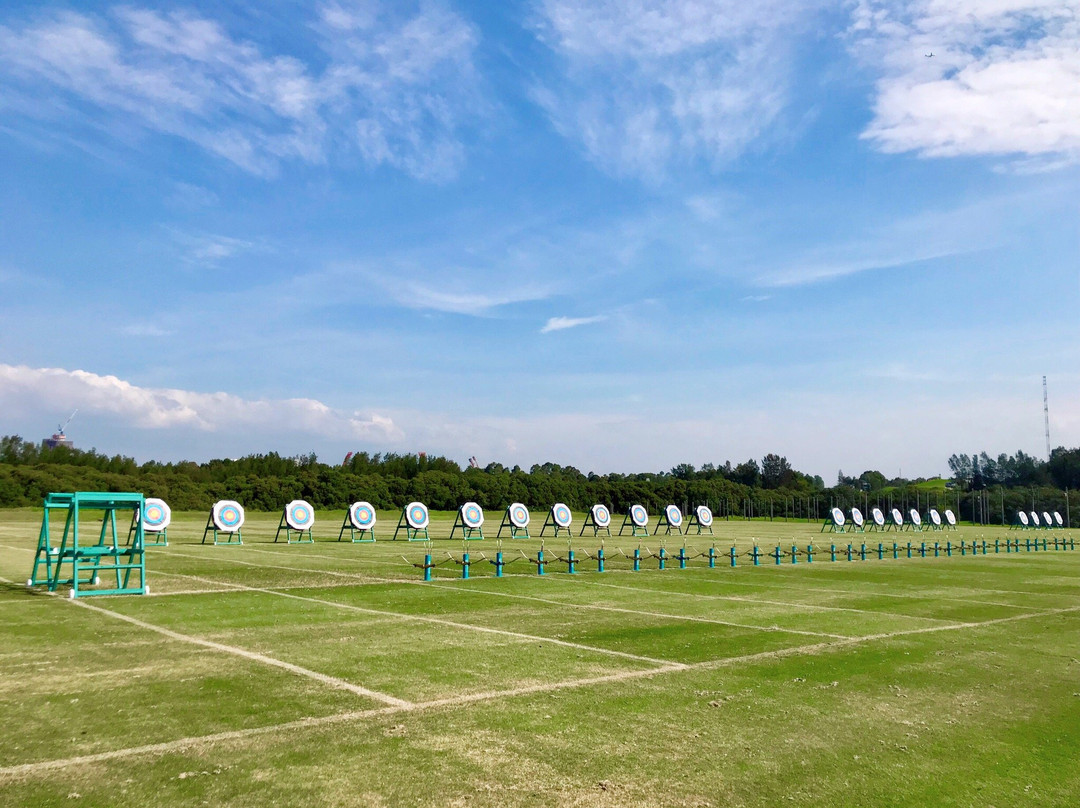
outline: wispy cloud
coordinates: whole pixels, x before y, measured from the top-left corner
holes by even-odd
[[[607,319],[607,315],[598,315],[594,316],[574,318],[562,316],[558,316],[549,318],[545,325],[540,329],[540,333],[548,333],[601,322]]]
[[[853,50],[879,73],[873,119],[862,135],[887,153],[913,151],[925,156],[992,155],[1024,156],[1025,165],[1051,168],[1080,161],[1080,20],[1075,4],[1064,0],[919,0],[901,3],[895,0],[858,0],[849,32]]]
[[[432,3],[411,16],[369,4],[362,15],[341,5],[325,6],[313,26],[321,53],[305,61],[290,54],[272,53],[231,33],[218,21],[187,11],[161,12],[145,8],[117,7],[107,16],[58,11],[25,23],[0,26],[0,87],[25,97],[48,95],[50,104],[17,104],[20,115],[39,115],[52,126],[69,127],[87,121],[120,137],[133,127],[180,137],[254,174],[273,175],[282,160],[324,163],[336,146],[352,148],[370,165],[388,164],[422,180],[443,180],[455,175],[465,159],[456,131],[480,109],[472,56],[478,38],[473,28],[454,12]]]
[[[546,109],[558,131],[581,142],[592,161],[617,174],[657,178],[674,162],[690,163],[700,158],[719,166],[739,156],[777,120],[788,101],[796,29],[819,4],[766,0],[754,3],[731,0],[670,0],[646,4],[635,0],[543,0],[539,5],[538,36],[563,62],[562,79],[537,86],[534,99]]]
[[[222,392],[206,393],[174,389],[143,388],[111,375],[100,375],[86,371],[55,368],[36,368],[0,364],[0,404],[5,410],[16,411],[39,407],[50,401],[76,402],[81,412],[122,418],[133,426],[145,429],[163,429],[190,428],[205,431],[220,431],[238,429],[262,429],[318,435],[335,434],[351,438],[397,439],[402,434],[392,419],[381,414],[334,410],[318,400],[305,398],[253,400]]]

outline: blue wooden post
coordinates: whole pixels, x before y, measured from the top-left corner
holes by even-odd
[[[1030,552],[1031,548],[1031,543],[1030,538],[1026,538],[1025,541],[1026,551]]]
[[[633,571],[640,571],[640,563],[641,559],[640,548],[635,548],[634,552],[633,561]]]
[[[999,545],[999,539],[995,539],[994,544],[995,554],[999,554],[1000,550]]]
[[[883,543],[879,542],[878,549],[878,559],[881,560],[884,558],[884,548]]]
[[[575,574],[575,558],[573,549],[568,549],[568,555],[567,559],[568,563],[568,570],[569,574]]]
[[[682,547],[678,556],[679,564],[680,569],[685,569],[688,557],[686,556],[685,547]]]
[[[893,541],[893,556],[894,560],[899,558],[898,553],[899,550],[897,542]]]
[[[983,555],[987,555],[987,543],[985,539],[983,539],[982,542],[982,547]]]
[[[666,554],[666,549],[663,547],[661,547],[659,553],[658,566],[659,570],[665,570]]]
[[[906,548],[907,552],[907,558],[912,558],[912,545],[910,541],[909,541]]]
[[[545,563],[544,558],[544,553],[542,549],[538,551],[537,560],[537,575],[544,575],[545,573],[544,567]]]
[[[424,560],[423,581],[430,581],[432,578],[432,574],[431,555],[426,553]]]
[[[715,557],[716,555],[715,550],[715,546],[710,546],[708,554],[708,564],[709,568],[715,568]]]
[[[940,553],[940,549],[939,542],[935,540],[934,545],[934,557],[939,557]]]
[[[734,545],[730,549],[730,566],[734,568],[737,564],[736,557],[737,559],[736,553],[736,549]]]
[[[779,544],[775,548],[773,555],[775,560],[776,565],[781,565],[781,550]]]
[[[832,543],[830,547],[831,561],[834,562],[836,561],[836,548],[835,543]]]
[[[761,553],[757,544],[754,544],[752,552],[752,560],[754,566],[759,566]]]
[[[952,549],[951,540],[946,542],[946,552],[948,557],[951,557],[952,553]]]
[[[853,554],[852,545],[849,541],[847,548],[847,561],[853,561]]]
[[[866,546],[865,542],[861,542],[860,557],[863,562],[866,560]]]
[[[921,542],[920,551],[921,557],[925,558],[926,556],[926,544],[925,542]]]
[[[502,577],[503,573],[503,568],[504,564],[503,559],[503,555],[501,551],[496,552],[495,570],[496,568],[496,577]]]
[[[791,564],[797,564],[797,552],[798,554],[797,546],[793,543],[791,550]]]
[[[469,574],[470,562],[469,553],[464,553],[462,560],[462,579],[469,579]]]
[[[807,563],[812,563],[813,559],[813,554],[814,552],[812,543],[807,545],[806,553]]]
[[[598,565],[598,572],[605,572],[605,565],[604,548],[601,547],[598,551],[598,557],[597,555]]]
[[[1045,537],[1044,537],[1042,541],[1043,546],[1042,547],[1043,551],[1047,551],[1047,541]]]

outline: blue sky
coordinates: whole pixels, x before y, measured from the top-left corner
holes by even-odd
[[[0,431],[39,439],[79,407],[69,432],[79,446],[161,460],[314,451],[329,462],[351,450],[426,451],[526,466],[549,460],[600,472],[650,470],[783,453],[798,468],[834,480],[837,469],[923,476],[945,471],[950,452],[1044,451],[1040,376],[1049,377],[1053,445],[1080,444],[1080,15],[1074,3],[1031,0],[793,2],[542,0],[500,3],[0,3]]]

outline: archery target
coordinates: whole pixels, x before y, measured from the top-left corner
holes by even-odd
[[[1029,523],[1029,519],[1028,514],[1020,510],[1017,514],[1019,520],[1022,525],[1027,526]]]
[[[871,515],[874,522],[877,526],[881,527],[885,525],[885,517],[883,513],[879,508],[876,507],[872,509]]]
[[[1030,514],[1031,523],[1035,526],[1040,526],[1040,520],[1038,514],[1033,510]]]
[[[665,514],[670,525],[676,527],[681,525],[683,517],[680,509],[676,505],[672,504],[665,507]]]
[[[285,508],[285,520],[287,525],[293,530],[304,531],[310,530],[313,525],[315,520],[313,508],[309,503],[303,500],[294,500],[287,504]]]
[[[638,527],[645,527],[648,522],[648,514],[646,509],[643,505],[637,504],[630,507],[629,515],[633,524]]]
[[[1053,520],[1051,516],[1048,512],[1044,511],[1041,515],[1042,519],[1042,523],[1047,527],[1053,527]]]
[[[903,517],[901,512],[899,509],[893,508],[891,514],[893,521],[896,526],[903,526]]]
[[[414,529],[427,529],[429,522],[429,516],[427,506],[419,502],[412,502],[406,506],[406,518],[408,526]]]
[[[365,501],[360,501],[352,504],[349,509],[349,515],[350,521],[353,527],[360,530],[369,530],[373,529],[376,523],[376,515],[375,510],[371,504]]]
[[[858,527],[862,527],[864,523],[864,518],[862,513],[860,509],[856,508],[851,508],[851,515],[853,523]]]
[[[842,510],[835,506],[831,511],[831,517],[835,526],[842,526],[845,524],[846,518]]]
[[[956,517],[954,513],[951,509],[946,509],[944,513],[945,518],[947,522],[950,526],[956,526],[957,522]]]
[[[1059,512],[1055,511],[1053,514],[1054,521],[1058,527],[1064,527],[1064,520]]]
[[[593,520],[598,527],[606,527],[610,524],[611,518],[608,508],[602,504],[595,504],[591,509]]]
[[[909,512],[911,523],[918,526],[922,524],[922,519],[920,514],[916,509],[912,508]]]
[[[936,526],[940,526],[942,521],[939,512],[935,509],[931,509],[929,513],[932,523]]]
[[[484,516],[482,508],[476,503],[470,501],[462,505],[460,511],[462,521],[465,526],[471,529],[477,529],[481,527],[484,521]]]
[[[713,515],[711,511],[708,507],[703,505],[704,506],[698,506],[695,511],[699,524],[705,527],[711,526],[713,521]]]
[[[557,526],[563,528],[569,528],[572,522],[572,517],[570,509],[564,503],[557,503],[552,506],[551,513],[552,519]]]
[[[517,528],[525,528],[529,525],[530,519],[530,514],[528,508],[521,503],[512,503],[508,509],[509,518],[512,525]]]
[[[162,532],[169,526],[171,519],[171,511],[169,507],[163,500],[156,498],[147,498],[141,513],[141,520],[144,531],[153,532]]]
[[[235,533],[240,530],[244,522],[245,515],[243,507],[235,501],[221,500],[214,505],[212,511],[212,520],[215,527],[221,532]]]

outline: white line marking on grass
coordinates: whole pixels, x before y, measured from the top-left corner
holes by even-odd
[[[653,677],[683,671],[707,670],[844,648],[883,639],[952,630],[981,627],[1078,611],[1080,606],[1031,614],[1014,616],[975,623],[920,628],[790,647],[684,665],[676,664],[652,669],[616,672],[609,674],[449,697],[422,702],[301,719],[267,726],[222,732],[80,756],[0,767],[0,779],[10,780],[75,766],[182,751],[194,746],[210,745],[263,735],[317,728],[367,719],[464,705],[524,695],[531,695]]]
[[[314,569],[284,565],[264,564],[219,556],[215,557],[203,556],[169,551],[168,555],[205,561],[218,561],[252,567],[270,569],[276,569],[299,573],[308,573],[320,575],[327,575],[372,584],[397,583],[419,583],[403,579],[381,578],[373,575],[358,573],[347,573],[330,570]]]
[[[291,673],[309,678],[324,684],[397,707],[406,707],[412,705],[408,701],[360,686],[339,678],[320,673],[300,666],[258,653],[232,646],[181,633],[77,599],[69,601],[74,605],[110,616],[144,629],[158,633],[171,639],[212,649],[285,670]]]
[[[457,587],[431,583],[429,587],[446,589],[457,592],[479,594],[523,600],[534,601],[563,607],[628,614],[675,620],[698,622],[768,632],[777,632],[819,637],[844,638],[851,636],[829,633],[741,623],[703,617],[645,611],[614,606],[568,602],[540,597],[473,588]]]

